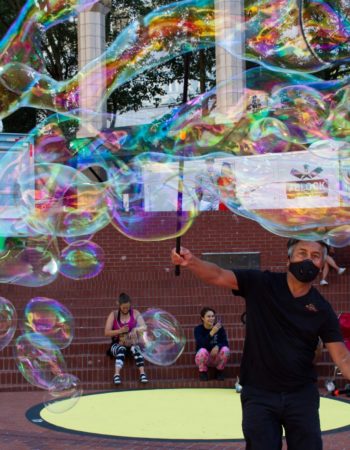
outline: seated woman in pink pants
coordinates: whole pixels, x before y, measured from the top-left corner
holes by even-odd
[[[230,354],[226,333],[224,328],[220,322],[216,322],[215,314],[215,310],[205,306],[200,313],[202,323],[194,328],[194,333],[196,344],[196,351],[195,362],[199,370],[199,377],[201,381],[208,381],[208,367],[216,367],[216,380],[224,380],[224,369]]]

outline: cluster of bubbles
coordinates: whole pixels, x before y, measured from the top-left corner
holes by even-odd
[[[79,109],[82,92],[87,86],[99,84],[99,80],[107,80],[106,89],[101,94],[101,106],[113,90],[140,74],[185,52],[214,45],[215,34],[214,8],[209,0],[189,1],[161,8],[127,27],[101,57],[93,61],[70,80],[58,82],[48,76],[36,45],[46,30],[63,21],[70,19],[84,9],[92,6],[96,1],[81,2],[72,0],[63,3],[52,0],[29,1],[25,5],[20,15],[0,44],[0,93],[1,117],[5,117],[20,107],[27,106],[49,110],[58,113],[44,121],[32,132],[28,140],[14,145],[0,163],[1,176],[6,182],[6,191],[0,195],[2,203],[17,208],[13,218],[4,211],[0,211],[0,219],[3,236],[21,238],[26,248],[28,236],[49,241],[42,250],[45,256],[33,266],[26,256],[28,249],[14,250],[10,238],[2,250],[3,275],[0,282],[34,286],[39,286],[50,283],[60,274],[75,279],[92,278],[104,268],[103,251],[96,244],[87,242],[97,232],[110,223],[126,236],[141,240],[155,240],[178,236],[188,229],[195,215],[193,210],[178,217],[173,200],[169,200],[168,212],[146,214],[141,196],[143,183],[140,179],[140,166],[134,169],[115,157],[115,151],[121,150],[123,142],[127,136],[126,132],[107,132],[88,129],[94,138],[88,142],[77,139],[67,141],[61,130],[69,119],[81,126],[89,125],[94,112]],[[93,182],[86,172],[92,172],[92,166],[107,173],[107,181],[100,183]],[[60,253],[56,238],[63,238],[70,245]],[[160,189],[155,179],[152,184]],[[26,43],[25,49],[20,46]]]
[[[108,48],[103,55],[86,66],[74,77],[68,81],[58,82],[26,63],[30,57],[27,55],[25,60],[17,62],[15,58],[8,62],[8,57],[0,61],[0,102],[2,106],[0,116],[5,116],[22,106],[30,106],[75,115],[74,110],[78,109],[82,86],[99,85],[102,73],[107,81],[104,92],[101,92],[101,103],[118,87],[140,74],[173,58],[178,54],[214,45],[215,33],[215,20],[212,0],[187,0],[158,9],[127,27]],[[56,10],[60,3],[54,0],[47,0],[45,14],[41,14],[39,23],[46,29],[68,18],[72,14],[77,12],[77,1],[66,1],[66,13],[60,14],[60,10]],[[14,25],[14,30],[23,25],[27,27],[25,32],[28,36],[33,28],[38,28],[35,18],[36,2],[29,0],[24,8],[23,12]],[[81,6],[88,9],[96,1],[82,2]],[[8,47],[12,44],[11,35],[7,34],[3,40],[7,40]],[[29,48],[28,55],[35,53],[35,48]],[[19,39],[15,38],[15,44]]]
[[[146,328],[142,333],[138,340],[139,345],[144,358],[155,365],[166,366],[172,365],[181,355],[184,349],[186,341],[184,332],[180,324],[174,316],[167,312],[161,309],[151,308],[141,314],[145,324]]]
[[[74,336],[74,320],[72,314],[66,307],[56,300],[44,297],[36,297],[27,302],[21,327],[22,334],[16,338],[14,349],[14,358],[19,371],[31,385],[45,390],[44,402],[50,412],[59,413],[64,412],[72,408],[77,402],[82,394],[80,380],[74,375],[67,372],[67,366],[61,351],[69,346]]]
[[[24,105],[55,112],[40,124],[28,138],[16,144],[0,162],[1,177],[9,187],[1,197],[1,203],[17,207],[15,217],[10,217],[0,210],[0,219],[3,235],[9,238],[0,255],[1,282],[35,287],[50,283],[60,274],[73,279],[82,279],[94,277],[103,269],[103,250],[90,240],[95,233],[110,224],[127,237],[143,241],[170,239],[184,234],[203,209],[216,209],[221,205],[235,213],[255,220],[271,232],[284,236],[324,239],[336,246],[347,245],[349,238],[347,166],[349,134],[348,80],[324,81],[310,73],[348,61],[350,53],[349,43],[348,4],[334,0],[297,2],[293,0],[282,0],[277,3],[250,1],[245,3],[244,21],[232,21],[231,32],[221,36],[228,13],[219,3],[208,0],[185,0],[159,8],[125,28],[104,54],[90,63],[70,80],[58,82],[48,76],[37,48],[38,35],[58,23],[69,19],[96,1],[29,1],[0,44],[0,101],[2,118]],[[89,86],[101,85],[100,106],[115,89],[139,75],[183,53],[212,47],[221,46],[236,56],[265,66],[245,72],[246,85],[235,105],[223,112],[216,105],[218,91],[228,86],[218,86],[152,123],[134,130],[99,130],[93,125],[103,114],[79,108],[83,90]],[[336,159],[341,166],[341,176],[328,186],[327,196],[333,201],[320,203],[317,196],[300,196],[289,207],[273,208],[283,194],[277,190],[280,181],[274,172],[276,164],[281,172],[291,172],[297,151],[304,156],[307,168],[321,167],[324,174],[335,171]],[[62,130],[70,124],[86,128],[89,138],[66,138]],[[216,173],[222,167],[222,174],[206,174],[206,161],[215,157]],[[271,198],[271,191],[274,199],[262,209],[256,206],[261,199]],[[69,246],[60,251],[57,238],[64,239]],[[242,35],[246,41],[242,53]]]
[[[349,8],[346,2],[331,0],[316,1],[308,0],[302,3],[295,0],[280,0],[274,3],[254,0],[246,2],[243,21],[232,21],[231,33],[225,33],[225,38],[221,38],[220,32],[227,18],[227,11],[220,9],[220,1],[214,6],[213,0],[183,0],[155,10],[143,18],[130,24],[109,47],[103,55],[86,66],[72,79],[62,82],[56,81],[40,70],[43,58],[38,55],[38,33],[43,33],[54,25],[69,19],[84,9],[92,6],[97,0],[82,2],[70,0],[63,3],[55,0],[38,1],[28,0],[20,15],[0,43],[1,54],[0,91],[1,115],[5,116],[22,106],[31,106],[63,113],[72,113],[78,108],[82,86],[98,85],[102,72],[107,83],[101,95],[101,104],[115,89],[140,74],[162,64],[179,55],[194,50],[212,47],[217,43],[239,57],[254,61],[279,71],[297,71],[314,72],[340,62],[348,61],[350,52],[348,16]],[[242,53],[242,39],[245,35],[245,52]]]
[[[0,251],[0,283],[15,284],[28,287],[35,287],[47,285],[56,280],[60,274],[68,278],[75,280],[82,280],[95,277],[101,272],[104,266],[104,254],[103,250],[99,245],[88,240],[81,240],[73,241],[60,251],[58,244],[57,239],[51,236],[39,235],[35,237],[23,237],[19,238],[11,237],[6,238]]]
[[[74,335],[74,319],[69,309],[56,300],[44,297],[35,297],[30,300],[25,307],[20,328],[21,333],[14,342],[14,358],[18,369],[25,379],[33,386],[45,390],[44,401],[46,408],[53,413],[62,413],[74,407],[83,392],[80,381],[75,375],[67,372],[67,366],[61,350],[66,349],[72,342]],[[181,355],[184,349],[186,341],[184,332],[180,324],[174,316],[164,310],[153,308],[147,310],[141,315],[142,331],[137,338],[137,342],[145,359],[154,364],[161,366],[168,366],[174,363]],[[0,296],[0,350],[6,347],[13,338],[17,328],[17,316],[16,309],[10,301]],[[137,343],[133,341],[130,345]]]
[[[18,369],[23,376],[31,385],[45,390],[44,402],[49,411],[56,413],[62,413],[72,408],[77,402],[82,394],[80,380],[74,375],[67,372],[67,366],[61,351],[69,346],[74,336],[74,320],[70,311],[59,302],[53,299],[42,297],[35,297],[28,302],[24,310],[24,315],[21,324],[21,335],[17,337],[13,348],[15,361]],[[4,297],[0,297],[0,351],[9,345],[13,338],[17,329],[17,313],[13,304]]]

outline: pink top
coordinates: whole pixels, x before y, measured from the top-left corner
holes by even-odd
[[[120,319],[120,311],[116,311],[114,315],[114,319],[112,327],[112,330],[116,330],[121,328],[126,325],[128,326],[129,332],[137,326],[137,321],[135,318],[134,314],[134,310],[130,307],[129,314],[129,320],[126,322],[122,322]],[[118,336],[114,337],[114,340],[119,340]]]

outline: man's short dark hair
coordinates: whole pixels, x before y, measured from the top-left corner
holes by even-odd
[[[299,242],[303,240],[301,239],[290,238],[287,243],[288,255],[289,256],[291,256],[292,248]],[[316,240],[318,241],[313,241],[318,243],[326,249],[325,257],[328,254],[329,250],[329,245],[325,243],[325,242],[321,240]]]
[[[121,293],[119,296],[119,304],[131,303],[131,299],[129,295],[125,293]]]

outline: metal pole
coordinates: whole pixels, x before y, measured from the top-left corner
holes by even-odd
[[[184,161],[182,157],[179,162],[179,178],[178,187],[177,210],[177,233],[181,230],[182,226],[183,206],[183,188],[184,166]],[[186,53],[183,58],[184,60],[184,74],[183,95],[182,102],[183,104],[187,103],[188,97],[189,78],[190,60],[191,53]],[[176,252],[180,254],[181,242],[181,236],[176,237]],[[175,269],[175,276],[180,276],[180,266],[176,264]]]

